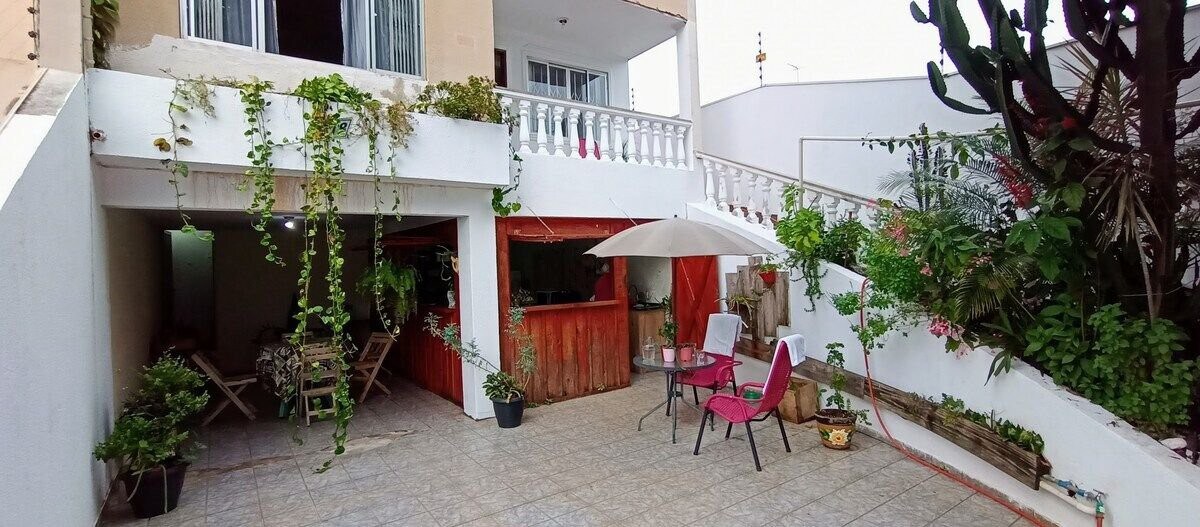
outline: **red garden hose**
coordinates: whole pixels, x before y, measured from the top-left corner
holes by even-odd
[[[864,344],[863,349],[864,364],[867,382],[866,384],[877,422],[892,446],[913,461],[942,475],[977,493],[986,497],[1005,507],[1031,523],[1040,527],[1048,527],[1045,523],[994,495],[990,492],[931,463],[914,454],[894,438],[883,420],[876,397],[870,367],[868,350]],[[865,294],[869,279],[865,279],[860,289],[860,302],[859,319],[860,327],[865,327],[865,307],[866,303]],[[1103,516],[1097,516],[1097,527],[1103,527]]]

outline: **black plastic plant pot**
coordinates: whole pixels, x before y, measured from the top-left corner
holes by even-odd
[[[135,518],[149,518],[161,515],[175,509],[178,504],[188,465],[185,461],[166,465],[164,483],[164,471],[161,467],[149,470],[139,475],[124,472],[120,476]]]
[[[493,399],[494,412],[496,416],[497,423],[500,428],[513,428],[517,427],[521,424],[525,403],[523,397],[519,398],[515,398],[509,401]]]

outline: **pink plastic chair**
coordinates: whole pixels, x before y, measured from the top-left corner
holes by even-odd
[[[684,371],[678,374],[677,383],[692,386],[695,403],[699,406],[697,387],[711,390],[714,394],[731,384],[736,386],[734,367],[743,363],[735,359],[734,346],[740,333],[741,319],[738,315],[723,313],[709,314],[707,329],[703,350],[716,361],[716,366],[697,370]]]
[[[757,471],[762,471],[750,423],[767,420],[773,412],[778,423],[786,451],[791,452],[786,433],[781,417],[777,408],[786,391],[791,371],[791,361],[786,342],[780,341],[775,352],[766,383],[746,383],[736,388],[735,395],[725,394],[717,394],[710,397],[704,404],[705,413],[702,418],[696,444],[693,454],[698,456],[706,421],[716,415],[728,421],[726,440],[730,437],[733,424],[744,422]],[[756,387],[762,390],[762,398],[758,400],[749,400],[742,397],[747,387]]]

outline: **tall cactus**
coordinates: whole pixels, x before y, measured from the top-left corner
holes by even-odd
[[[1185,0],[1062,0],[1068,31],[1092,60],[1095,70],[1080,89],[1065,93],[1055,88],[1044,36],[1049,0],[1025,0],[1023,12],[1006,10],[1000,0],[977,0],[991,35],[988,46],[972,46],[957,0],[928,0],[927,12],[914,2],[909,5],[914,20],[937,27],[943,50],[982,103],[977,106],[951,97],[937,63],[929,62],[928,73],[933,93],[951,109],[976,114],[1001,114],[1015,157],[1051,191],[1072,184],[1085,184],[1096,223],[1113,221],[1114,214],[1128,213],[1135,221],[1119,220],[1125,248],[1139,254],[1125,260],[1121,274],[1143,277],[1129,296],[1145,297],[1147,313],[1178,319],[1197,304],[1179,286],[1183,271],[1194,260],[1196,242],[1179,233],[1184,206],[1196,207],[1200,177],[1193,168],[1178,161],[1180,140],[1200,128],[1200,112],[1194,112],[1182,127],[1177,112],[1180,82],[1200,73],[1200,53],[1185,58],[1183,28]],[[1130,88],[1132,124],[1117,135],[1097,121],[1104,119],[1101,100],[1104,84],[1115,78]],[[1125,27],[1136,31],[1132,47],[1117,34]],[[1117,201],[1118,186],[1133,194]],[[1072,148],[1055,149],[1069,141]]]

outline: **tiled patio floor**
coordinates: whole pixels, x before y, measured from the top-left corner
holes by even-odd
[[[225,422],[204,432],[207,448],[189,473],[179,509],[148,521],[131,519],[115,490],[102,525],[255,526],[337,525],[342,526],[561,526],[626,525],[945,526],[1000,527],[1025,524],[1007,510],[906,459],[892,447],[860,434],[853,450],[840,452],[821,447],[815,429],[786,423],[793,451],[786,454],[774,420],[758,424],[754,430],[765,471],[755,472],[743,428],[726,441],[719,421],[716,433],[706,433],[700,456],[690,455],[700,417],[681,407],[679,443],[670,444],[670,420],[661,414],[648,418],[642,432],[635,430],[638,417],[661,400],[664,384],[661,375],[636,376],[632,388],[530,409],[521,428],[501,430],[491,420],[475,423],[449,402],[400,381],[390,397],[375,396],[359,408],[351,426],[352,450],[323,475],[311,470],[326,458],[318,451],[328,445],[328,422],[298,430],[304,445],[293,445],[294,426],[268,416],[250,424],[231,410]]]

